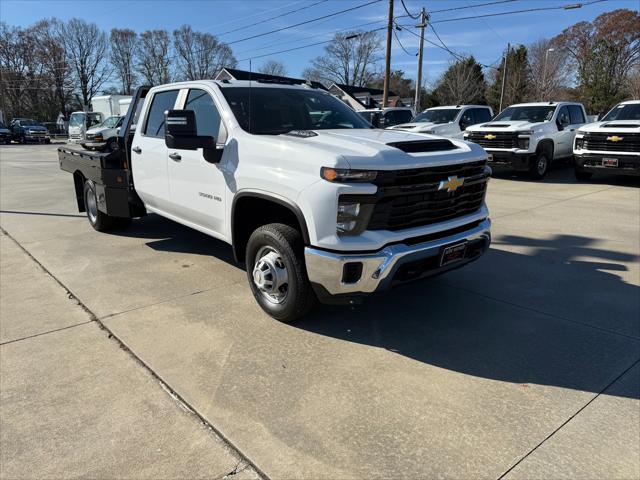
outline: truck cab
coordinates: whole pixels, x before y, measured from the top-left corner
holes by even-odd
[[[524,172],[534,179],[543,179],[552,164],[555,160],[572,158],[573,152],[573,141],[577,130],[586,123],[586,113],[582,104],[571,102],[542,102],[511,105],[505,109],[490,122],[480,124],[468,127],[464,135],[465,139],[479,144],[489,153],[489,164],[493,167],[509,167],[519,172]]]
[[[103,114],[99,112],[91,112],[77,111],[70,115],[68,128],[69,142],[78,144],[82,144],[85,140],[86,131],[101,124],[104,120]]]
[[[640,100],[632,100],[620,103],[611,109],[600,121],[582,126],[577,131],[573,150],[575,166],[575,175],[578,180],[589,180],[594,173],[606,173],[618,175],[640,175]]]
[[[453,138],[463,139],[463,133],[469,127],[476,124],[488,122],[492,119],[493,115],[492,109],[488,106],[484,105],[455,105],[453,106],[443,106],[435,107],[425,110],[413,118],[410,122],[397,125],[388,128],[396,130],[403,130],[418,133],[424,133]]]
[[[371,109],[361,110],[356,112],[375,127],[378,128],[385,128],[404,123],[410,120],[413,116],[412,110],[408,107],[387,107],[383,109]]]
[[[490,170],[486,165],[486,152],[476,144],[407,132],[375,129],[350,108],[325,91],[302,84],[267,81],[200,81],[168,84],[138,91],[118,135],[119,148],[115,152],[89,153],[67,147],[58,149],[61,169],[73,173],[79,210],[86,211],[90,223],[97,231],[123,227],[134,217],[153,213],[186,225],[231,245],[235,259],[246,267],[248,283],[257,302],[269,315],[284,322],[301,318],[318,299],[324,303],[353,304],[396,285],[445,272],[479,259],[490,244],[490,224],[485,199]]]

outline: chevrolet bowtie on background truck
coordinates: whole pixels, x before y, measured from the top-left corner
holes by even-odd
[[[153,212],[231,244],[236,260],[245,264],[250,288],[261,307],[276,319],[289,322],[305,314],[317,299],[329,303],[355,303],[363,297],[401,283],[457,268],[480,257],[490,244],[490,221],[484,199],[491,170],[486,165],[486,153],[479,145],[430,136],[375,129],[342,102],[326,92],[303,85],[223,80],[186,82],[138,89],[118,135],[119,149],[113,152],[93,153],[67,147],[59,148],[60,167],[73,175],[78,206],[97,231],[125,225],[133,218]]]
[[[578,180],[588,180],[595,173],[605,173],[621,175],[640,175],[640,100],[622,102],[615,107],[600,121],[582,126],[578,131],[575,138],[574,149],[575,175]]]
[[[520,172],[527,172],[532,179],[542,179],[547,173],[551,163],[557,159],[573,159],[573,142],[578,128],[586,123],[586,113],[582,104],[567,102],[550,102],[546,103],[531,103],[514,105],[505,109],[490,122],[472,126],[466,129],[464,139],[480,144],[489,153],[489,163],[492,167],[506,165]]]

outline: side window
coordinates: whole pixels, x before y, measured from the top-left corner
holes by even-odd
[[[478,109],[474,109],[475,119],[475,124],[480,123],[489,122],[491,119],[491,115],[489,109],[483,108],[476,108]]]
[[[192,110],[195,112],[197,131],[197,135],[202,136],[211,136],[218,140],[219,136],[221,122],[221,118],[210,94],[202,90],[197,89],[193,89],[189,91],[184,110]]]
[[[569,112],[570,116],[571,124],[581,124],[585,123],[585,120],[582,108],[578,105],[569,105]]]
[[[473,125],[478,122],[476,122],[474,113],[475,109],[466,109],[461,115],[459,124],[461,128],[463,127],[465,128],[469,126]]]
[[[160,138],[164,136],[165,127],[164,122],[164,112],[173,109],[175,104],[176,99],[179,92],[178,90],[173,90],[156,93],[153,98],[151,106],[148,115],[144,132],[147,136]]]
[[[412,111],[404,110],[399,110],[397,111],[396,112],[396,120],[399,124],[404,123],[406,123],[410,122],[413,116],[411,112]]]
[[[567,106],[563,106],[558,113],[557,119],[557,123],[561,125],[569,125],[570,123],[569,112]]]

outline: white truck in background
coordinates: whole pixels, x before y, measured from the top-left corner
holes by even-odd
[[[410,122],[397,125],[387,128],[395,130],[402,130],[417,133],[423,133],[430,134],[452,138],[463,139],[464,131],[470,126],[491,121],[493,114],[491,107],[484,105],[457,105],[453,106],[441,106],[430,108],[415,116]]]
[[[484,200],[491,170],[486,165],[487,154],[480,146],[462,141],[400,131],[376,129],[341,101],[325,91],[292,82],[202,80],[139,88],[117,136],[118,148],[111,152],[91,153],[68,147],[59,148],[60,168],[72,173],[79,211],[86,211],[89,222],[98,231],[125,227],[132,219],[152,212],[200,231],[232,246],[236,261],[245,264],[249,286],[258,304],[271,316],[282,321],[292,321],[304,315],[316,301],[351,304],[396,285],[455,269],[479,258],[488,249],[491,239],[489,214]]]
[[[91,111],[76,111],[71,114],[69,120],[69,142],[79,144],[85,143],[87,130],[102,124],[108,117],[115,116],[121,116],[126,113],[133,97],[125,95],[104,95],[92,97],[91,102]]]
[[[547,173],[553,161],[573,158],[573,143],[576,131],[586,123],[586,112],[582,104],[573,102],[550,102],[518,104],[507,107],[490,122],[480,124],[468,127],[464,134],[464,139],[480,144],[489,154],[489,164],[492,168],[506,166],[518,172],[525,172],[533,179],[542,179]]]
[[[573,151],[574,155],[575,175],[578,180],[589,180],[594,173],[605,173],[619,175],[640,175],[640,100],[624,101],[617,105],[603,117],[601,121],[585,125],[579,128],[576,135]]]

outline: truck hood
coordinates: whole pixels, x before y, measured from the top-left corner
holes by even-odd
[[[485,159],[487,154],[479,145],[458,140],[447,139],[433,135],[419,134],[398,130],[364,129],[340,129],[338,130],[317,130],[312,132],[316,135],[303,138],[288,134],[279,135],[280,139],[287,144],[295,144],[296,151],[302,151],[306,148],[314,150],[322,150],[322,155],[339,163],[345,162],[352,169],[367,169],[390,170],[459,163]],[[409,153],[388,144],[407,142],[424,142],[427,141],[448,141],[455,145],[455,149],[413,153]]]
[[[466,131],[485,131],[514,132],[523,130],[536,129],[534,128],[550,123],[548,122],[539,122],[533,123],[526,121],[493,121],[487,123],[471,126],[466,129]]]
[[[393,130],[399,130],[416,131],[428,129],[432,127],[436,126],[436,124],[432,122],[417,122],[413,123],[408,123],[396,125],[386,129]]]
[[[94,127],[86,131],[86,134],[96,134],[108,132],[108,131],[112,129],[100,127]]]
[[[47,132],[47,131],[46,127],[40,126],[25,126],[24,129],[25,131],[34,132]]]
[[[589,132],[612,133],[616,132],[619,133],[636,133],[640,132],[640,120],[616,120],[612,121],[604,121],[587,124],[580,127],[578,132]]]

